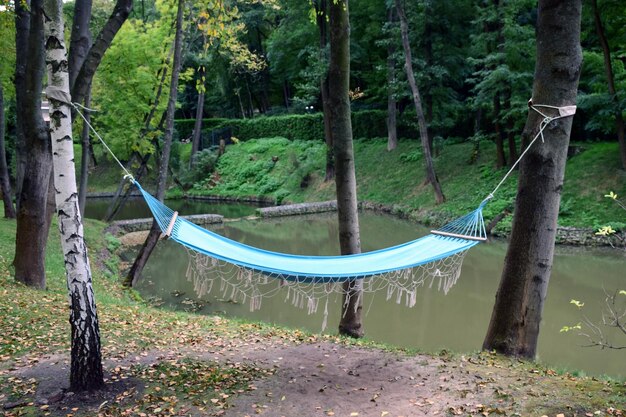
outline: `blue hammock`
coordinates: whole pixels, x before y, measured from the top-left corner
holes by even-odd
[[[249,246],[227,238],[198,226],[185,219],[156,199],[135,182],[142,194],[162,232],[171,239],[195,251],[232,264],[266,274],[279,276],[283,279],[301,282],[323,283],[330,282],[340,282],[368,277],[394,271],[408,269],[440,260],[467,250],[486,239],[486,234],[482,210],[487,201],[483,201],[477,209],[466,215],[419,239],[389,248],[360,254],[339,256],[303,256],[273,252]]]

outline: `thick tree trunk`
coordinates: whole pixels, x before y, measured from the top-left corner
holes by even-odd
[[[70,388],[73,392],[97,389],[104,386],[98,318],[86,245],[84,240],[83,227],[78,201],[75,173],[71,117],[69,78],[66,49],[64,42],[63,5],[62,0],[45,0],[46,27],[46,61],[48,65],[48,79],[49,85],[47,92],[51,106],[51,136],[54,170],[54,186],[61,242],[65,263],[70,304],[71,344]]]
[[[387,129],[388,133],[387,150],[390,151],[396,149],[398,143],[397,132],[397,104],[394,93],[394,86],[396,79],[396,72],[395,47],[392,41],[387,48],[387,92],[388,98]],[[389,7],[388,12],[388,20],[391,25],[394,25],[397,21],[394,7]]]
[[[618,104],[615,85],[615,79],[612,65],[611,52],[601,19],[600,13],[598,9],[597,0],[592,0],[592,6],[594,17],[595,28],[602,48],[604,60],[604,64],[608,85],[608,89],[615,108],[615,123],[620,152],[620,159],[622,164],[622,168],[626,170],[626,149],[625,126],[621,108]]]
[[[74,7],[73,19],[70,43],[70,49],[68,61],[68,66],[70,81],[71,88],[75,83],[81,68],[87,56],[91,46],[92,38],[89,26],[91,16],[92,4],[92,0],[76,0]]]
[[[12,196],[10,182],[10,178],[6,156],[5,139],[5,115],[3,89],[0,83],[0,190],[2,194],[4,209],[4,218],[15,218],[16,215],[12,200]]]
[[[74,102],[82,103],[87,94],[95,73],[105,53],[119,30],[128,17],[132,9],[133,0],[117,0],[114,8],[109,18],[95,40],[83,62],[77,75],[75,81],[71,86],[71,97]]]
[[[83,123],[81,135],[81,171],[78,197],[81,217],[84,217],[86,202],[87,191],[91,150],[90,131],[87,123]],[[90,107],[91,95],[89,91],[85,98],[85,106],[89,108]],[[84,116],[87,121],[90,122],[90,112],[85,112]]]
[[[535,358],[542,313],[552,266],[557,220],[572,119],[568,117],[552,122],[544,132],[545,143],[538,143],[530,149],[521,164],[511,236],[501,280],[483,348],[508,355]],[[537,56],[532,98],[534,103],[557,106],[575,105],[582,58],[580,39],[581,0],[539,0],[537,30]],[[542,118],[535,112],[531,110],[523,134],[526,142],[537,133]]]
[[[438,205],[446,201],[443,193],[435,171],[430,149],[429,140],[429,134],[422,106],[419,91],[416,82],[412,66],[412,57],[408,34],[408,25],[407,18],[402,5],[402,0],[395,0],[396,9],[400,19],[401,27],[402,42],[405,55],[405,68],[407,76],[411,89],[419,126],[421,142],[423,151],[426,168],[426,174],[428,182],[432,185],[435,195],[435,199]]]
[[[352,139],[351,113],[349,95],[350,57],[350,30],[348,4],[347,0],[331,1],[329,5],[330,50],[329,73],[329,101],[331,113],[331,127],[334,144],[335,176],[338,212],[339,238],[342,255],[361,253],[356,187],[356,180]],[[358,338],[364,335],[361,321],[362,307],[362,280],[355,280],[344,283],[344,298],[342,308],[342,315],[339,326],[339,333],[348,336]]]
[[[167,108],[166,126],[160,164],[156,198],[161,201],[164,200],[166,188],[173,131],[175,107],[177,97],[178,85],[181,63],[183,30],[182,26],[183,22],[184,0],[178,0],[178,7],[176,23],[176,31],[174,47],[174,53],[172,73],[170,85],[170,93]],[[160,236],[160,230],[154,220],[149,234],[131,268],[125,282],[126,285],[135,285],[139,279],[144,268]]]
[[[504,151],[504,139],[505,133],[502,128],[500,120],[501,106],[500,101],[500,97],[499,93],[496,93],[493,98],[494,114],[494,126],[496,137],[495,135],[496,151],[496,168],[503,168],[506,164],[506,159]]]
[[[13,263],[15,268],[15,279],[29,286],[45,288],[46,284],[45,269],[45,252],[49,228],[49,216],[47,211],[48,189],[52,167],[51,146],[47,129],[41,115],[41,96],[44,67],[43,13],[41,0],[33,0],[30,5],[30,22],[28,38],[27,56],[25,60],[24,83],[24,90],[16,90],[20,105],[18,116],[24,135],[24,147],[27,151],[25,162],[25,174],[18,199],[20,203],[17,212],[16,249]]]
[[[24,103],[26,88],[26,70],[28,59],[28,45],[30,25],[30,1],[25,2],[15,2],[16,52],[16,66],[14,78],[14,82],[16,94],[16,179],[15,183],[16,203],[16,210],[19,211],[20,205],[20,198],[25,171],[27,154],[25,134],[23,125],[25,116],[24,111]]]

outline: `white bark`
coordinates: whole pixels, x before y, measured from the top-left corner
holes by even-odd
[[[75,172],[72,134],[67,53],[64,41],[64,26],[61,0],[44,0],[46,59],[48,70],[48,83],[47,93],[50,103],[50,123],[52,146],[55,196],[59,227],[65,263],[70,303],[70,322],[72,330],[72,340],[70,388],[76,391],[98,388],[103,385],[99,330],[91,273],[83,232],[83,225],[79,208]]]

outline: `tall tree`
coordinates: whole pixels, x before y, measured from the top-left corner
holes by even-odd
[[[335,169],[332,132],[330,118],[331,120],[331,111],[329,101],[329,82],[328,71],[322,71],[320,79],[320,88],[323,116],[326,149],[325,182],[333,179],[335,175]],[[315,3],[316,11],[316,21],[319,33],[319,59],[323,66],[327,68],[328,58],[327,54],[328,48],[328,6],[326,0],[320,0]]]
[[[335,177],[337,200],[340,247],[342,255],[361,253],[356,186],[349,91],[350,71],[350,29],[348,0],[330,1],[329,11],[330,55],[328,77],[329,81],[330,127],[334,144]],[[363,336],[362,319],[362,280],[351,280],[344,283],[344,296],[339,330],[340,334],[358,338]]]
[[[397,132],[397,103],[394,88],[396,81],[396,49],[393,42],[389,42],[387,46],[387,129],[388,133],[387,150],[390,151],[396,149],[398,143]],[[388,24],[390,28],[397,24],[397,19],[395,7],[388,7]]]
[[[160,163],[156,197],[159,201],[163,201],[165,196],[173,131],[175,107],[177,98],[178,86],[181,65],[181,61],[183,38],[183,22],[184,0],[178,0],[178,6],[176,20],[176,35],[175,33],[173,64],[170,86],[169,97],[167,107],[166,126]],[[152,227],[133,264],[126,279],[126,284],[132,286],[138,281],[145,266],[149,258],[157,243],[161,233],[156,220],[154,220]]]
[[[615,84],[615,79],[611,55],[611,51],[601,18],[597,0],[591,0],[594,18],[594,26],[602,49],[604,61],[604,65],[607,81],[609,94],[611,97],[611,103],[614,108],[615,126],[619,145],[622,168],[626,170],[626,150],[625,125],[623,115],[623,111],[618,100]]]
[[[546,296],[552,264],[558,213],[572,122],[572,116],[552,121],[544,132],[545,142],[531,148],[521,163],[515,211],[510,241],[491,319],[483,348],[505,354],[530,358],[535,357],[544,301]],[[534,103],[556,106],[575,105],[582,58],[580,43],[580,28],[582,0],[540,0],[538,9],[536,59],[532,98]],[[525,143],[537,133],[543,118],[537,112],[530,110],[523,134]]]
[[[48,84],[47,92],[51,106],[51,139],[53,155],[55,199],[65,263],[70,304],[71,344],[70,389],[75,392],[97,389],[104,386],[103,370],[101,356],[99,326],[87,249],[84,239],[83,226],[78,201],[74,161],[71,119],[71,104],[67,58],[64,36],[63,5],[62,0],[45,0],[45,27],[46,61],[48,65]]]
[[[428,129],[424,114],[420,95],[413,71],[411,47],[409,41],[409,33],[407,17],[401,0],[395,0],[396,9],[401,23],[401,30],[402,42],[405,55],[405,70],[412,93],[414,103],[419,126],[423,154],[426,167],[426,174],[428,182],[432,185],[435,195],[435,199],[438,205],[446,201],[435,171],[430,148],[430,143]]]
[[[15,279],[29,286],[45,288],[46,284],[45,271],[45,252],[51,215],[48,211],[47,203],[52,163],[51,145],[47,128],[42,118],[41,105],[42,84],[44,68],[43,12],[41,0],[31,0],[29,11],[21,2],[16,2],[16,25],[19,29],[16,34],[19,44],[26,43],[26,49],[16,48],[16,91],[17,115],[22,132],[24,142],[21,146],[23,150],[27,150],[24,162],[24,172],[28,174],[23,177],[18,201],[15,256],[13,262],[15,269]],[[28,21],[28,33],[24,27],[26,17]]]
[[[5,120],[4,97],[2,84],[0,82],[0,183],[4,207],[4,214],[5,218],[16,218],[15,210],[13,205],[12,198],[9,173],[6,156],[5,137],[5,127],[6,125]]]

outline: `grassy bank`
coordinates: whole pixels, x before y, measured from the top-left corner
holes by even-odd
[[[397,212],[408,214],[416,220],[427,223],[436,223],[465,213],[474,208],[490,193],[508,169],[494,169],[495,148],[491,142],[481,142],[478,148],[469,143],[449,144],[440,149],[435,160],[437,172],[447,199],[445,204],[436,207],[431,187],[426,185],[420,146],[417,141],[402,141],[394,152],[387,152],[385,139],[354,141],[359,199],[393,206]],[[328,200],[334,198],[334,183],[324,183],[325,149],[322,143],[289,141],[282,137],[246,141],[229,147],[227,152],[218,162],[215,172],[197,183],[188,193],[199,195],[217,195],[236,198],[251,196],[274,198],[278,203]],[[622,230],[626,223],[618,206],[602,196],[611,190],[620,195],[626,194],[626,173],[619,169],[616,143],[588,143],[575,146],[581,152],[568,160],[559,221],[561,226],[595,227],[608,224]],[[503,185],[485,210],[485,218],[491,219],[503,210],[512,208],[516,189],[516,173]],[[510,215],[498,227],[505,229],[510,226]],[[180,195],[180,190],[172,190],[171,195]]]
[[[419,141],[404,140],[393,153],[386,151],[386,139],[363,139],[354,142],[359,199],[392,207],[399,214],[406,215],[420,222],[438,224],[474,209],[493,189],[508,169],[495,169],[495,149],[493,143],[484,140],[477,145],[468,142],[448,144],[437,149],[435,161],[436,169],[447,200],[443,205],[435,206],[432,188],[426,183]],[[281,203],[321,201],[335,198],[334,182],[324,182],[325,144],[313,141],[291,141],[281,137],[250,140],[229,146],[212,173],[200,175],[191,189],[183,191],[172,182],[168,196],[175,198],[186,194],[219,196],[231,198],[259,197]],[[618,143],[583,143],[572,145],[577,153],[568,159],[559,220],[559,225],[589,228],[611,225],[615,230],[624,230],[626,226],[623,210],[603,196],[611,190],[621,196],[626,195],[626,172],[620,169],[617,156]],[[100,164],[90,173],[89,192],[114,191],[122,174],[118,167],[100,156]],[[517,173],[515,171],[499,190],[495,197],[485,208],[485,217],[488,221],[503,211],[512,209],[516,190]],[[183,175],[189,159],[190,144],[177,144],[172,161],[176,175]],[[151,164],[151,170],[142,182],[149,190],[154,186],[156,169]],[[505,232],[510,227],[511,215],[499,222],[498,229]]]
[[[311,367],[309,378],[322,381],[335,369],[340,379],[349,357],[367,354],[384,365],[374,370],[385,381],[395,381],[392,367],[386,375],[387,363],[401,363],[402,369],[416,369],[416,373],[389,388],[402,393],[407,412],[381,415],[409,415],[420,406],[449,415],[470,414],[497,415],[555,415],[559,413],[582,415],[586,412],[619,415],[617,410],[624,405],[626,387],[623,383],[562,375],[537,365],[486,354],[453,355],[446,353],[427,355],[381,347],[365,341],[354,342],[330,336],[320,336],[261,324],[154,309],[121,287],[117,258],[114,254],[120,241],[105,233],[104,223],[87,220],[85,229],[93,270],[100,322],[108,388],[98,393],[58,397],[59,387],[67,386],[69,335],[67,300],[62,256],[56,227],[51,228],[46,265],[48,289],[44,291],[32,290],[13,281],[10,264],[14,248],[15,221],[0,219],[0,408],[4,416],[169,416],[234,415],[261,414],[291,400],[302,415],[357,415],[342,410],[361,410],[361,415],[381,414],[385,407],[399,402],[391,396],[391,403],[384,402],[387,394],[368,392],[369,379],[356,380],[360,388],[347,398],[338,389],[328,390],[314,386],[313,392],[301,397],[282,393],[292,382],[294,372],[303,372],[302,362],[309,356],[317,354],[324,363]],[[335,404],[334,408],[316,409],[311,401],[323,400]],[[369,396],[361,404],[351,401],[358,392]],[[254,407],[243,413],[241,403],[251,399]],[[278,359],[267,360],[268,353],[273,351]],[[320,347],[333,354],[321,355]]]

